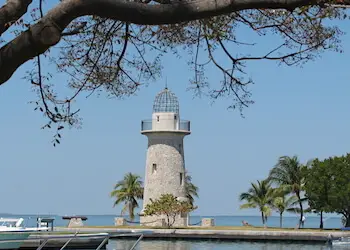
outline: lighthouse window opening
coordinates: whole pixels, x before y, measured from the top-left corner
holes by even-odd
[[[174,119],[177,120],[177,115],[174,115]]]
[[[183,183],[183,173],[180,173],[179,178],[180,176],[180,185],[184,184]]]
[[[152,174],[156,173],[157,171],[157,164],[154,163],[152,166]]]
[[[157,122],[159,122],[159,116],[157,116]]]

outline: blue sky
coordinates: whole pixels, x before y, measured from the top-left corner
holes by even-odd
[[[164,69],[162,78],[139,91],[137,95],[124,100],[108,99],[103,96],[79,100],[77,104],[84,120],[82,129],[65,130],[62,144],[55,148],[51,145],[52,131],[44,131],[40,129],[46,120],[28,102],[36,99],[28,82],[22,79],[24,72],[31,67],[31,63],[22,66],[6,84],[0,86],[0,103],[1,127],[0,131],[1,179],[0,184],[1,212],[20,213],[81,214],[119,214],[120,207],[112,208],[113,200],[108,196],[114,185],[127,171],[144,175],[147,139],[139,133],[141,120],[151,118],[153,98],[163,88],[166,76],[169,88],[179,97],[181,117],[191,121],[192,134],[185,139],[186,166],[193,178],[194,183],[200,187],[197,215],[223,215],[258,214],[253,210],[240,210],[238,196],[249,188],[250,182],[265,178],[279,156],[297,154],[303,162],[315,157],[322,158],[346,153],[350,145],[349,126],[350,92],[348,62],[350,58],[350,35],[342,36],[344,53],[324,53],[320,59],[300,67],[279,66],[275,63],[261,61],[249,65],[248,72],[257,84],[251,87],[255,104],[244,110],[245,119],[236,111],[226,110],[230,100],[220,100],[212,106],[208,98],[194,98],[193,92],[186,91],[192,73],[185,60],[169,55],[163,58]],[[220,76],[211,68],[208,72],[212,85]],[[67,79],[58,74],[52,81],[58,86]],[[274,40],[274,36],[267,36],[261,47],[257,47],[256,52]],[[349,32],[345,22],[341,25],[345,32]],[[242,30],[242,35],[251,38],[247,31]]]

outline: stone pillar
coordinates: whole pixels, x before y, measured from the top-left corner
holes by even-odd
[[[214,219],[212,218],[203,218],[201,224],[202,227],[211,227],[215,226]]]
[[[113,220],[115,220],[115,226],[123,226],[127,225],[126,220],[125,218],[121,217],[117,217]]]

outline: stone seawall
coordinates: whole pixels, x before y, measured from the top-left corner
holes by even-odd
[[[144,239],[156,239],[165,238],[186,239],[209,240],[215,239],[220,240],[233,240],[256,241],[280,241],[325,243],[331,234],[333,239],[337,239],[341,237],[350,237],[350,232],[334,231],[328,231],[290,230],[265,230],[261,229],[255,230],[254,229],[250,230],[246,229],[242,230],[222,230],[200,229],[136,229],[127,228],[123,229],[107,228],[81,228],[80,231],[88,231],[90,230],[110,233],[113,239],[113,235],[117,236],[121,232],[125,232],[125,230],[132,230],[135,232],[141,232],[145,230],[150,230],[154,233],[144,235]]]
[[[155,229],[153,234],[148,234],[143,237],[146,238],[167,238],[190,239],[207,239],[230,240],[272,241],[283,241],[318,242],[322,243],[326,242],[330,234],[331,234],[333,238],[339,238],[345,236],[350,237],[350,233],[340,232],[321,232],[294,231],[267,231],[259,230],[216,230],[174,229]],[[135,231],[139,231],[136,228]]]

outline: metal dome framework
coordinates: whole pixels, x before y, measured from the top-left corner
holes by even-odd
[[[179,114],[179,104],[178,99],[175,95],[175,94],[171,92],[168,88],[165,88],[165,89],[156,95],[153,107],[153,113],[164,112],[170,112]]]

